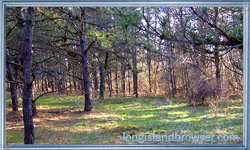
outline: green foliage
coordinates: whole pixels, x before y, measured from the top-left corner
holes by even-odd
[[[121,25],[124,30],[128,30],[129,27],[137,25],[139,22],[139,18],[140,14],[136,11],[131,11],[127,10],[129,11],[125,11],[123,15],[123,23],[122,21]]]
[[[159,50],[155,49],[154,45],[148,40],[140,40],[142,41],[137,41],[136,44],[137,45],[142,47],[148,51],[155,53],[159,52],[157,51]]]
[[[167,18],[163,18],[161,21],[161,26],[164,28],[169,28],[170,27],[169,24],[170,24],[168,19]]]
[[[239,41],[243,41],[243,25],[239,25],[241,26],[232,27],[229,31],[230,36],[233,37]]]

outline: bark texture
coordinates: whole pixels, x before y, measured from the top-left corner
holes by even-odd
[[[23,72],[24,76],[23,87],[23,111],[24,131],[24,143],[27,144],[34,144],[35,142],[35,137],[33,120],[32,111],[32,59],[31,55],[32,49],[33,29],[34,23],[34,18],[35,16],[33,7],[28,7],[25,28],[24,44],[23,55]]]

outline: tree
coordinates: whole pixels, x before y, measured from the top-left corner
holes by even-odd
[[[27,10],[27,14],[25,22],[25,27],[24,42],[24,46],[22,54],[23,64],[23,72],[24,76],[23,87],[23,112],[24,132],[24,143],[27,144],[34,144],[35,142],[35,137],[33,120],[32,111],[32,83],[32,56],[31,54],[32,50],[33,28],[34,25],[35,11],[33,7],[28,7]]]
[[[13,70],[11,64],[10,65],[7,61],[6,67],[7,65],[6,69],[7,67],[7,78],[10,83],[10,88],[11,96],[12,104],[13,112],[19,111],[18,110],[18,104],[17,89],[17,84],[15,80],[14,79]],[[10,58],[9,57],[7,54],[6,58],[7,57],[6,59]],[[16,68],[15,70],[17,70]]]
[[[92,101],[90,96],[91,94],[90,88],[91,88],[90,82],[89,71],[88,66],[89,68],[88,53],[89,48],[87,46],[86,35],[84,34],[86,31],[87,30],[86,25],[86,8],[82,8],[81,6],[80,10],[81,8],[81,29],[79,33],[81,47],[82,55],[83,73],[84,84],[85,96],[85,106],[84,110],[87,111],[91,111],[93,107],[92,105]]]
[[[118,96],[120,90],[124,97],[133,90],[135,97],[138,97],[139,93],[146,94],[161,94],[165,93],[168,96],[185,98],[189,95],[195,70],[200,72],[203,77],[217,79],[222,91],[229,79],[232,79],[231,87],[235,89],[242,89],[242,66],[240,61],[242,53],[242,37],[243,32],[242,9],[238,8],[217,7],[219,8],[207,7],[202,8],[196,7],[185,7],[177,8],[171,7],[143,8],[139,7],[135,8],[96,8],[66,7],[64,8],[37,8],[32,47],[32,71],[34,78],[33,116],[36,114],[35,100],[40,97],[39,92],[42,96],[47,93],[56,92],[60,95],[72,93],[72,88],[80,92],[85,95],[86,111],[91,109],[92,106],[91,93],[96,94],[98,90],[101,99],[105,98],[105,87],[108,87],[109,95],[112,96],[114,91]],[[14,9],[8,8],[7,23],[7,44],[6,48],[9,56],[7,62],[8,80],[19,85],[17,78],[22,79],[23,75],[22,69],[24,64],[19,63],[22,57],[17,54],[22,50],[18,46],[23,45],[23,41],[20,41],[22,33],[22,25],[24,21],[16,19],[11,13],[18,13],[19,19],[22,18],[22,13]],[[232,19],[226,19],[226,14]],[[230,72],[230,75],[225,75],[226,72]],[[237,55],[237,57],[232,57],[229,55]],[[95,92],[91,91],[92,86]],[[130,85],[133,80],[133,86]],[[14,60],[19,61],[17,64]],[[12,83],[11,87],[15,87]]]
[[[13,111],[18,111],[18,99],[17,95],[18,91],[18,85],[20,85],[19,77],[19,71],[21,71],[22,67],[19,62],[20,62],[21,58],[20,54],[23,48],[23,41],[18,40],[17,42],[16,38],[18,38],[23,39],[24,25],[24,21],[25,19],[21,11],[22,7],[18,7],[14,9],[7,9],[8,13],[11,13],[16,14],[15,17],[11,17],[10,21],[11,20],[12,20],[16,23],[13,25],[12,21],[8,22],[7,25],[7,29],[6,42],[8,46],[7,47],[6,58],[6,62],[7,78],[10,83],[10,90],[12,102],[12,105]],[[16,51],[14,52],[11,50],[9,50],[9,45],[13,44],[13,42],[18,45]],[[13,26],[10,28],[11,24]]]
[[[134,93],[137,99],[138,97],[138,77],[137,62],[136,53],[137,51],[135,47],[133,46],[131,51],[132,53],[132,57],[133,71],[132,70],[133,74],[133,85]]]

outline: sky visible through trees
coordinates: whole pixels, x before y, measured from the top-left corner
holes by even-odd
[[[38,116],[37,102],[45,96],[71,96],[82,95],[83,111],[91,113],[95,108],[94,103],[100,101],[119,98],[131,97],[136,99],[147,96],[162,96],[169,105],[175,102],[188,104],[193,107],[203,106],[208,107],[217,105],[219,101],[225,101],[231,97],[242,99],[243,93],[243,7],[238,7],[27,7],[6,7],[6,89],[10,96],[12,112],[18,112],[21,107],[24,124],[24,144],[35,144],[35,132],[33,118]],[[21,97],[22,103],[18,102]]]

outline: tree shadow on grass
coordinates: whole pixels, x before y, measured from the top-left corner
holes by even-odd
[[[38,104],[38,117],[34,118],[36,137],[36,143],[41,144],[118,144],[122,143],[122,133],[125,132],[130,135],[135,134],[153,133],[154,132],[161,134],[170,134],[173,132],[178,132],[184,134],[209,134],[216,133],[216,130],[220,130],[227,129],[231,135],[231,133],[236,134],[242,127],[243,119],[236,116],[233,116],[229,119],[219,116],[215,117],[209,116],[209,112],[207,107],[189,107],[186,105],[177,104],[169,107],[164,101],[157,102],[157,99],[147,103],[143,100],[125,99],[118,102],[114,100],[110,102],[105,102],[105,104],[109,109],[103,108],[99,110],[94,110],[91,112],[85,112],[78,107],[75,107],[76,103],[71,101],[56,102],[48,106],[57,106],[59,102],[61,106],[67,107],[65,108],[52,108],[40,109]],[[13,137],[6,142],[8,143],[20,143],[24,138],[17,139],[15,134],[19,133],[22,129],[22,116],[18,116],[19,120],[14,120],[12,125],[7,125],[10,127],[8,135]],[[236,107],[231,109],[231,113],[242,112],[241,108]],[[12,117],[7,113],[6,119]],[[103,105],[103,102],[98,102],[97,105]],[[14,127],[20,127],[19,131],[18,129]],[[7,120],[7,122],[11,122],[11,120]],[[119,105],[122,105],[121,110]]]

